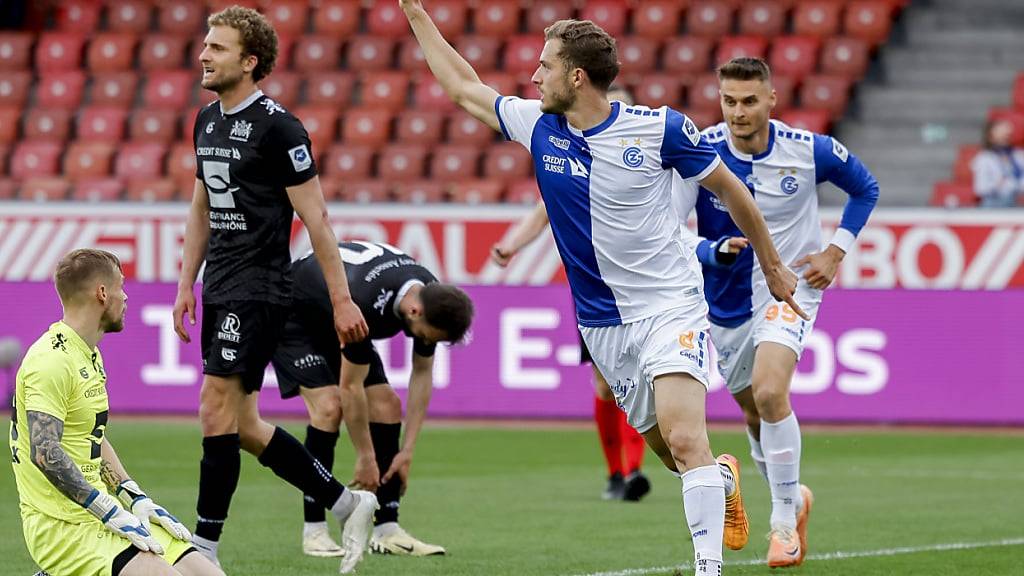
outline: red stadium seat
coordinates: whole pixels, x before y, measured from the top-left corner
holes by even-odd
[[[159,177],[163,175],[164,158],[167,152],[167,148],[164,144],[130,142],[121,146],[117,155],[114,166],[114,175],[121,178],[146,178]]]
[[[413,99],[416,107],[419,108],[443,111],[450,111],[456,109],[455,105],[444,90],[432,75],[421,76],[415,87]]]
[[[181,112],[181,117],[180,124],[182,128],[182,132],[183,138],[191,142],[198,114],[201,108],[190,108]]]
[[[396,183],[393,189],[394,199],[398,202],[404,202],[418,204],[443,202],[445,195],[445,188],[441,183],[425,180],[411,182],[404,182]]]
[[[722,121],[721,107],[714,109],[690,109],[686,110],[686,116],[690,118],[698,128],[702,130],[709,127],[717,124]]]
[[[830,116],[828,112],[824,110],[806,109],[792,109],[779,115],[781,121],[792,127],[823,134],[828,133],[828,129],[830,125]]]
[[[958,154],[953,166],[953,177],[954,181],[964,183],[973,183],[973,172],[971,168],[971,162],[980,150],[980,145],[962,145],[958,150]]]
[[[771,80],[772,87],[776,92],[777,101],[776,104],[776,113],[787,110],[793,106],[795,95],[796,83],[790,76],[778,75],[773,74]]]
[[[534,205],[540,198],[540,192],[535,178],[528,178],[512,182],[508,187],[506,193],[506,202],[510,203]]]
[[[666,72],[670,72],[686,74],[697,74],[706,72],[709,68],[712,45],[712,41],[706,37],[688,36],[670,39],[665,46],[663,58],[663,64]]]
[[[64,0],[56,5],[55,18],[56,28],[60,30],[71,31],[98,30],[102,5],[94,0]]]
[[[854,80],[858,80],[863,77],[867,70],[869,62],[869,48],[866,42],[860,38],[844,37],[838,37],[826,39],[821,56],[821,71],[826,74],[844,75]]]
[[[0,145],[5,145],[13,143],[18,139],[18,128],[22,113],[20,108],[12,107],[0,106]],[[0,174],[4,173],[0,170]]]
[[[63,142],[19,142],[15,148],[10,163],[10,175],[15,178],[22,179],[39,176],[51,176],[59,174],[59,162],[63,147]]]
[[[186,37],[178,35],[156,34],[146,36],[141,43],[139,57],[139,67],[145,71],[172,69],[177,69],[183,66],[188,41]],[[188,64],[193,65],[194,61]]]
[[[31,73],[24,71],[5,71],[0,74],[0,106],[13,106],[20,107],[24,105],[27,100],[32,83],[32,78]]]
[[[787,7],[783,0],[749,0],[742,3],[739,16],[739,30],[742,35],[757,35],[771,37],[779,35],[784,31],[786,23]]]
[[[845,111],[848,101],[851,82],[848,78],[840,76],[810,75],[804,79],[800,92],[800,101],[803,108],[827,110],[833,119],[840,117]]]
[[[63,174],[68,178],[74,181],[85,179],[92,179],[104,177],[110,174],[115,149],[113,144],[94,142],[80,142],[76,141],[69,145],[63,160]]]
[[[17,190],[18,186],[15,180],[7,178],[0,178],[0,199],[5,200],[13,200],[17,194]],[[6,156],[6,150],[0,150],[0,174],[5,173],[4,160]]]
[[[289,109],[298,104],[299,98],[301,77],[296,73],[284,70],[275,70],[266,78],[262,80],[259,85],[263,92],[268,96]]]
[[[278,39],[278,55],[275,64],[275,69],[288,69],[292,68],[292,57],[293,49],[296,43],[294,37],[282,35]],[[195,62],[198,60],[193,60],[189,62]]]
[[[166,160],[166,171],[168,176],[176,182],[181,182],[194,181],[197,167],[194,146],[190,140],[186,142],[178,142],[172,146]],[[191,129],[187,131],[191,136]]]
[[[130,105],[135,97],[138,78],[134,72],[114,72],[93,75],[92,83],[89,92],[90,102],[94,105],[111,105],[119,107],[126,107]]]
[[[625,75],[640,74],[646,74],[656,67],[658,46],[657,42],[653,39],[637,36],[625,36],[617,41],[618,56],[621,63],[621,73]]]
[[[1020,73],[1016,78],[1013,88],[1012,104],[1014,108],[1024,113],[1024,73]],[[0,100],[2,100],[2,89],[0,89]]]
[[[767,50],[767,41],[763,38],[759,36],[729,36],[721,39],[718,45],[714,62],[717,66],[725,63],[734,58],[743,57],[749,57],[764,58]]]
[[[451,202],[469,204],[473,205],[480,204],[488,204],[501,202],[504,191],[504,187],[502,183],[485,180],[465,180],[454,183],[449,192],[449,198]]]
[[[313,154],[318,157],[334,142],[338,132],[338,109],[330,106],[309,106],[297,108],[292,112],[301,121],[309,136],[312,144]]]
[[[846,35],[862,38],[873,45],[877,45],[885,41],[888,37],[892,21],[891,8],[886,2],[877,0],[856,0],[848,3],[844,17],[844,31]]]
[[[297,36],[306,32],[308,18],[309,2],[305,0],[275,0],[272,4],[268,4],[265,15],[279,35]]]
[[[506,74],[502,72],[480,73],[481,81],[492,88],[501,95],[514,95],[517,88],[517,81]]]
[[[76,127],[77,138],[82,141],[99,142],[118,142],[123,138],[125,121],[127,116],[127,109],[103,106],[89,106],[82,109],[78,117]]]
[[[133,179],[128,181],[126,187],[125,196],[126,200],[141,202],[164,202],[173,201],[177,193],[177,185],[174,180],[163,178],[159,179]]]
[[[320,173],[319,179],[319,183],[324,200],[329,203],[332,202],[336,202],[341,200],[341,189],[343,184],[343,180],[337,178],[327,177]]]
[[[697,0],[691,4],[687,13],[687,34],[713,38],[717,38],[732,33],[734,4],[722,0]]]
[[[124,187],[120,180],[111,178],[104,179],[93,179],[81,181],[75,185],[72,191],[70,199],[75,201],[96,202],[107,202],[120,200]]]
[[[348,68],[359,71],[372,71],[391,68],[396,45],[394,39],[365,36],[357,36],[352,38],[348,46],[347,53]]]
[[[389,192],[390,186],[383,182],[375,180],[365,180],[367,181],[349,182],[342,182],[339,192],[340,199],[350,202],[363,203],[388,202],[392,199]]]
[[[691,109],[704,110],[720,110],[721,107],[719,89],[719,82],[716,73],[705,73],[697,78],[693,84],[689,87],[688,96],[688,103],[687,112]]]
[[[367,24],[368,32],[373,35],[393,37],[401,37],[409,34],[409,23],[397,2],[376,2],[369,10],[367,16]],[[427,4],[432,9],[433,5]]]
[[[678,35],[681,9],[679,2],[674,0],[652,0],[643,2],[635,9],[633,16],[633,31],[635,35],[653,39],[665,39]]]
[[[499,52],[501,47],[501,41],[495,37],[475,36],[464,36],[457,41],[456,46],[459,52],[473,67],[476,72],[484,73],[497,69]]]
[[[341,40],[328,36],[304,36],[295,44],[294,66],[297,70],[305,72],[318,72],[331,70],[337,68],[341,60]]]
[[[19,198],[23,200],[41,202],[63,200],[67,199],[70,187],[70,183],[65,179],[57,177],[36,177],[30,176],[21,186],[18,193]]]
[[[989,109],[988,121],[998,120],[1002,120],[1010,123],[1013,127],[1013,146],[1024,147],[1024,114],[1012,108],[1004,108],[998,107]]]
[[[447,128],[446,140],[452,144],[459,145],[467,145],[484,146],[496,140],[496,133],[489,127],[467,113],[460,110],[451,115]]]
[[[67,138],[70,131],[71,119],[71,114],[68,110],[58,109],[51,110],[36,108],[27,112],[24,116],[23,132],[25,140],[34,141],[43,141],[64,142]]]
[[[118,32],[143,33],[149,31],[151,15],[151,5],[143,0],[120,0],[108,4],[107,17],[107,29]]]
[[[653,74],[644,76],[642,80],[633,90],[636,103],[650,107],[655,108],[665,105],[676,107],[682,102],[682,83],[677,74]]]
[[[163,109],[154,109],[140,108],[133,112],[129,120],[129,137],[133,140],[139,141],[156,142],[167,144],[178,138],[178,114],[175,110]],[[191,134],[191,125],[188,132]]]
[[[0,70],[6,71],[11,70],[18,71],[28,69],[30,64],[32,43],[34,38],[32,34],[23,32],[0,32]]]
[[[143,99],[146,106],[163,107],[174,109],[182,109],[193,101],[193,91],[196,84],[196,74],[190,71],[182,70],[156,72],[149,74],[143,93]]]
[[[313,21],[314,32],[318,34],[326,34],[341,38],[346,38],[357,32],[360,21],[360,0],[322,0],[316,9]]]
[[[89,70],[95,73],[99,72],[126,71],[132,67],[137,39],[134,34],[106,32],[108,33],[99,33],[92,37],[87,50],[86,60]]]
[[[369,72],[364,74],[361,80],[361,89],[362,105],[371,108],[387,108],[396,111],[406,106],[409,89],[409,77],[407,73],[398,71],[385,71],[381,72]]]
[[[814,37],[787,36],[776,38],[773,43],[769,61],[773,73],[785,74],[793,77],[798,81],[807,75],[814,72],[817,66],[817,59],[819,48],[819,39]]]
[[[347,181],[362,180],[371,177],[373,170],[373,162],[375,153],[374,148],[366,146],[356,146],[348,144],[336,144],[330,148],[323,163],[323,171],[327,176]]]
[[[427,7],[433,21],[445,38],[454,38],[462,35],[465,31],[468,15],[467,6],[465,0],[431,0]],[[403,15],[399,12],[402,23],[405,27],[401,34],[408,34],[408,26]]]
[[[796,3],[793,20],[794,33],[798,35],[815,36],[823,38],[829,38],[835,36],[839,30],[840,18],[844,3],[833,0],[802,0]]]
[[[492,0],[478,6],[473,14],[473,28],[476,34],[485,36],[500,37],[510,36],[518,31],[520,18],[520,6],[516,0]]]
[[[36,105],[45,108],[53,108],[74,109],[78,107],[82,100],[86,78],[85,73],[80,70],[72,70],[60,72],[44,72],[40,77],[36,91]]]
[[[432,145],[436,144],[442,139],[444,118],[441,112],[427,109],[414,109],[402,112],[398,117],[396,123],[396,141],[405,144],[413,144]]]
[[[378,176],[386,182],[408,182],[422,179],[425,175],[427,148],[423,146],[402,144],[397,144],[386,147],[382,150],[378,160]]]
[[[85,42],[85,37],[78,33],[48,32],[40,35],[35,51],[35,66],[38,71],[44,71],[48,72],[66,70],[73,70],[80,67],[83,49]]]
[[[531,177],[533,164],[531,155],[524,147],[517,143],[511,142],[503,142],[492,145],[488,151],[484,160],[483,177],[505,182]]]
[[[618,37],[625,32],[627,17],[627,9],[624,0],[590,0],[583,4],[580,13],[580,19],[593,21],[613,37]]]
[[[543,34],[544,30],[553,23],[560,20],[573,18],[573,10],[572,3],[568,2],[558,2],[556,3],[537,3],[530,7],[526,12],[526,20],[527,32],[535,34]]]
[[[431,161],[431,177],[442,182],[453,182],[468,179],[473,179],[477,177],[479,160],[481,155],[480,148],[474,146],[452,145],[445,145],[435,149]]]
[[[161,32],[189,37],[201,31],[205,21],[205,10],[199,2],[194,0],[162,0],[158,7],[158,28]]]
[[[509,39],[506,45],[504,56],[504,69],[508,74],[531,75],[538,69],[540,55],[544,45],[544,38],[535,34],[527,36],[516,36]]]
[[[392,115],[390,111],[383,109],[354,108],[345,113],[342,124],[343,134],[343,141],[347,143],[374,146],[378,146],[388,141],[390,137],[390,126]]]
[[[428,72],[428,67],[421,48],[418,41],[413,37],[406,37],[399,40],[398,49],[398,65],[401,69],[411,73],[415,73]]]
[[[933,193],[929,201],[929,205],[939,207],[951,208],[972,207],[978,205],[978,198],[971,183],[951,182],[939,182],[934,185]]]
[[[352,74],[347,72],[332,72],[311,73],[306,76],[306,100],[309,105],[332,105],[344,109],[351,100],[355,82]]]

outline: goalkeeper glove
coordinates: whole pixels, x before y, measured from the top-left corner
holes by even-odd
[[[159,554],[163,554],[163,548],[135,515],[118,505],[116,500],[111,496],[94,488],[83,506],[103,523],[106,528],[122,537],[127,539],[136,547],[143,551],[149,551]]]
[[[118,487],[117,495],[124,505],[130,509],[131,513],[135,515],[147,531],[151,530],[150,520],[155,520],[170,534],[178,540],[191,541],[191,533],[180,521],[146,495],[132,479],[123,481]]]

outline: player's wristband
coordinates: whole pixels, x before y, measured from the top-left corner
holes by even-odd
[[[94,488],[92,492],[82,506],[102,522],[105,523],[118,511],[117,501],[109,495]]]
[[[126,507],[130,508],[135,502],[141,498],[147,498],[147,496],[140,488],[135,481],[129,479],[119,483],[116,493],[117,496]]]
[[[843,228],[837,228],[831,241],[830,244],[835,245],[845,253],[848,253],[856,241],[856,236],[848,230]]]

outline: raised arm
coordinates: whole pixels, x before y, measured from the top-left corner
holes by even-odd
[[[430,70],[454,103],[495,130],[500,130],[500,125],[495,109],[495,101],[499,95],[496,91],[482,82],[473,68],[443,37],[424,8],[419,0],[399,0],[399,4],[407,17],[413,32],[421,48]]]
[[[544,202],[540,200],[532,210],[517,223],[515,228],[508,238],[497,243],[492,247],[490,256],[495,263],[502,267],[507,266],[512,258],[524,247],[536,239],[549,223]]]

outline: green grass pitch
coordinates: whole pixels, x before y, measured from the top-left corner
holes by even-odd
[[[693,558],[682,513],[679,483],[649,453],[646,467],[655,488],[641,504],[600,501],[604,469],[593,430],[574,428],[449,427],[427,424],[415,457],[411,483],[401,510],[402,525],[419,538],[447,546],[449,556],[432,558],[366,557],[357,572],[369,576],[579,576],[605,572],[622,576],[669,576]],[[903,430],[851,431],[805,428],[802,479],[815,490],[816,501],[810,524],[810,555],[804,566],[783,573],[815,575],[1024,575],[1024,439],[1020,434]],[[336,560],[304,558],[300,550],[301,496],[243,454],[242,478],[232,504],[220,556],[228,575],[336,575]],[[200,440],[196,423],[114,419],[107,432],[133,476],[158,501],[193,527]],[[768,488],[749,461],[745,436],[737,430],[712,430],[712,444],[716,452],[729,451],[740,456],[745,499],[751,518],[751,541],[742,552],[726,551],[725,575],[767,574],[774,571],[755,563],[765,555],[768,514]],[[0,475],[0,575],[30,576],[35,570],[22,540],[13,475],[8,467]],[[340,439],[335,472],[343,479],[351,477],[352,451],[346,438]],[[285,426],[301,437],[303,425],[292,421]],[[963,544],[971,548],[941,550]]]

